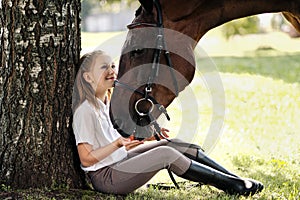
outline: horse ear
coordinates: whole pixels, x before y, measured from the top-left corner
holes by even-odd
[[[170,20],[175,21],[179,20],[193,13],[204,1],[205,0],[190,0],[186,1],[180,0],[171,0],[173,1],[166,0],[162,0],[161,2],[163,9],[167,16]]]
[[[148,13],[152,13],[153,7],[153,0],[139,0],[139,1],[141,5]]]

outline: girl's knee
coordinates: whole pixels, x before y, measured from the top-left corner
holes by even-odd
[[[173,148],[169,146],[160,146],[153,149],[153,150],[157,152],[158,153],[164,154],[169,153],[173,153],[177,151],[178,150],[176,150]]]
[[[180,152],[173,148],[168,146],[160,146],[154,149],[152,150],[154,150],[156,155],[162,159],[166,161],[166,160],[173,161],[177,159],[178,157],[183,156]]]
[[[181,143],[185,141],[182,140],[177,138],[173,138],[172,140],[171,138],[171,142]]]

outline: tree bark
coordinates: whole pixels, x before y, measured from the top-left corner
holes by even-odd
[[[80,0],[1,0],[0,5],[0,52],[1,56],[0,89],[0,183],[15,188],[67,187],[78,188],[85,185],[84,176],[79,168],[79,162],[71,126],[72,112],[71,108],[73,83],[75,76],[75,67],[80,55]]]

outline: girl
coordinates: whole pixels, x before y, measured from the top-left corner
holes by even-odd
[[[90,179],[95,190],[105,193],[120,194],[127,194],[135,190],[143,185],[149,180],[160,170],[167,168],[180,177],[193,181],[211,185],[224,191],[231,194],[249,195],[259,192],[263,189],[263,185],[259,182],[253,180],[241,178],[231,173],[206,156],[200,149],[181,147],[174,142],[169,142],[166,140],[155,141],[145,144],[141,141],[121,137],[111,124],[109,117],[109,102],[111,94],[111,89],[116,78],[115,65],[110,56],[101,51],[96,51],[84,55],[80,61],[80,66],[75,83],[73,98],[73,127],[82,169],[87,172]],[[162,129],[163,134],[167,136],[168,130]]]

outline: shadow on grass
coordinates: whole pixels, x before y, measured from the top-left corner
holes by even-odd
[[[111,195],[100,193],[93,190],[75,189],[50,189],[52,190],[44,189],[25,189],[27,190],[8,191],[4,192],[4,191],[0,193],[0,199],[32,199],[37,200],[35,199],[48,200],[64,200],[68,199],[73,200],[124,200],[127,198],[125,196]]]
[[[145,200],[149,199],[150,200],[154,199],[159,200],[172,200],[176,199],[181,200],[204,199],[223,199],[221,200],[232,199],[230,200],[240,199],[236,196],[228,195],[211,187],[206,186],[199,188],[195,188],[191,190],[180,190],[176,189],[170,190],[159,190],[155,189],[139,190],[126,196],[116,195],[111,195],[98,192],[91,190],[69,189],[50,190],[44,189],[31,189],[14,191],[0,192],[0,199],[6,199],[4,200],[15,199],[30,199],[55,200],[64,200],[68,199],[73,200],[138,200],[142,199]]]

